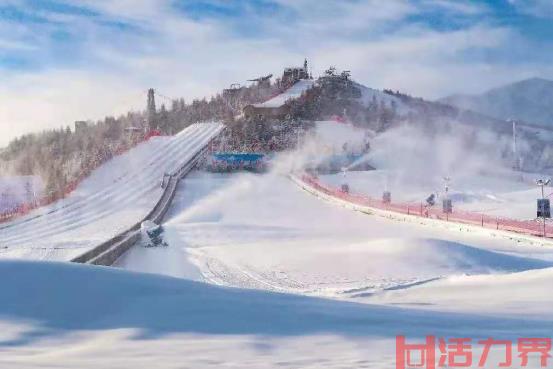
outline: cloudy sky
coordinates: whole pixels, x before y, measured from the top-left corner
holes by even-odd
[[[553,0],[499,0],[473,1],[451,0],[104,0],[0,0],[0,146],[20,133],[71,124],[78,119],[97,119],[106,115],[122,113],[130,108],[141,109],[145,102],[145,90],[151,86],[166,96],[190,99],[211,94],[235,82],[244,83],[246,79],[271,72],[278,73],[284,66],[300,64],[307,56],[317,75],[330,65],[350,70],[356,80],[374,88],[389,88],[432,99],[459,92],[472,93],[515,80],[537,76],[553,79]]]

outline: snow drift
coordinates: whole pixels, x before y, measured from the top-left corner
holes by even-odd
[[[421,307],[417,309],[388,306],[359,304],[260,291],[223,288],[180,279],[127,272],[110,268],[52,262],[0,261],[0,352],[0,363],[4,367],[38,367],[49,364],[58,368],[83,368],[144,366],[153,367],[171,367],[175,364],[203,368],[219,367],[223,364],[246,368],[265,368],[282,367],[282,361],[305,367],[319,367],[322,359],[327,367],[356,367],[370,359],[374,368],[393,367],[395,334],[405,334],[412,340],[419,341],[427,334],[458,337],[547,337],[553,329],[550,310],[542,319],[529,320],[525,317],[495,317],[478,313],[460,314],[441,312]],[[542,279],[550,285],[552,281],[550,274]],[[551,301],[551,293],[545,298]]]

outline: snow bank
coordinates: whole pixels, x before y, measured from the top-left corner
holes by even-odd
[[[415,306],[419,304],[432,305],[434,309],[438,309],[442,311],[477,311],[497,315],[503,315],[507,314],[535,319],[546,316],[550,317],[553,310],[553,298],[550,291],[553,280],[553,268],[538,270],[533,270],[510,274],[498,275],[455,276],[406,289],[387,291],[376,295],[367,301],[391,304],[407,304]]]

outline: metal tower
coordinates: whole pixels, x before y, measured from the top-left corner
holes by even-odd
[[[147,101],[147,116],[148,130],[157,129],[156,116],[155,95],[154,90],[155,89],[151,88],[148,90]]]

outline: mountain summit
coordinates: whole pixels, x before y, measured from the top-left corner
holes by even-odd
[[[553,81],[541,78],[531,78],[496,88],[490,90],[479,95],[453,95],[439,100],[442,102],[463,109],[475,111],[484,114],[500,119],[515,119],[545,126],[553,126]]]

